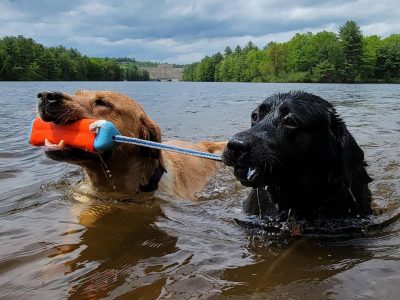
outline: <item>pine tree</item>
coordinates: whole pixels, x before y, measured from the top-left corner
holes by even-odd
[[[242,53],[242,49],[241,49],[240,45],[237,45],[234,51],[235,56],[236,55],[240,55]]]
[[[229,46],[227,46],[224,51],[224,57],[226,57],[230,55],[232,55],[233,51],[232,50]]]
[[[245,46],[243,49],[244,50],[242,51],[246,53],[251,51],[252,50],[257,50],[258,52],[258,47],[251,41],[249,41]]]
[[[361,31],[358,25],[353,21],[347,21],[339,30],[339,35],[342,47],[344,58],[344,64],[343,68],[344,80],[346,82],[354,82],[360,79],[362,67],[363,53],[363,36]]]

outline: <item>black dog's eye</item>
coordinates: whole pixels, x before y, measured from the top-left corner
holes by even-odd
[[[298,123],[293,119],[293,117],[289,116],[289,115],[285,117],[282,122],[283,125],[288,128],[293,129],[298,127]]]
[[[108,103],[101,99],[97,99],[94,104],[96,106],[100,106],[107,107],[111,108],[112,106]]]

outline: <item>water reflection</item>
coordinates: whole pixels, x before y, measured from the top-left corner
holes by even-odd
[[[72,299],[91,298],[101,298],[107,296],[114,290],[128,282],[136,288],[147,286],[156,296],[158,291],[154,291],[160,276],[145,276],[153,270],[170,268],[164,265],[153,266],[148,265],[143,268],[139,263],[150,258],[154,259],[168,255],[177,251],[176,244],[177,239],[159,230],[154,224],[163,214],[160,208],[160,199],[146,199],[146,202],[118,204],[113,205],[102,203],[79,204],[71,210],[74,215],[85,228],[84,232],[80,236],[79,245],[59,245],[57,249],[60,255],[64,254],[66,250],[72,251],[78,248],[82,249],[77,257],[63,263],[68,269],[67,273],[76,273],[71,283],[71,287],[68,292],[68,297]],[[74,234],[77,232],[71,232],[67,234]]]
[[[285,286],[293,282],[303,282],[310,286],[316,283],[324,281],[329,278],[344,271],[352,268],[358,264],[371,258],[372,254],[365,249],[352,247],[342,247],[325,245],[321,244],[314,240],[300,239],[302,240],[293,241],[288,245],[282,248],[264,247],[259,247],[258,243],[250,243],[249,248],[263,258],[260,262],[250,266],[246,266],[230,270],[225,271],[224,276],[227,280],[241,282],[244,284],[235,286],[224,291],[224,295],[250,295],[255,291],[260,292],[272,290],[280,286]]]

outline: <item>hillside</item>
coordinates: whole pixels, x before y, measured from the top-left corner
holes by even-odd
[[[148,72],[150,76],[150,80],[172,81],[181,80],[182,80],[182,76],[183,68],[179,67],[175,67],[174,65],[170,64],[161,64],[155,67],[147,67],[143,68]]]

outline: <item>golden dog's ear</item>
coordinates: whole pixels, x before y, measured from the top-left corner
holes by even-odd
[[[140,118],[141,125],[140,134],[140,138],[146,140],[157,142],[161,143],[161,131],[157,124],[156,124],[146,115],[142,115]],[[161,150],[156,149],[152,149],[144,147],[141,147],[140,152],[142,156],[149,157],[153,158],[158,160],[162,169],[166,172],[165,166]]]

